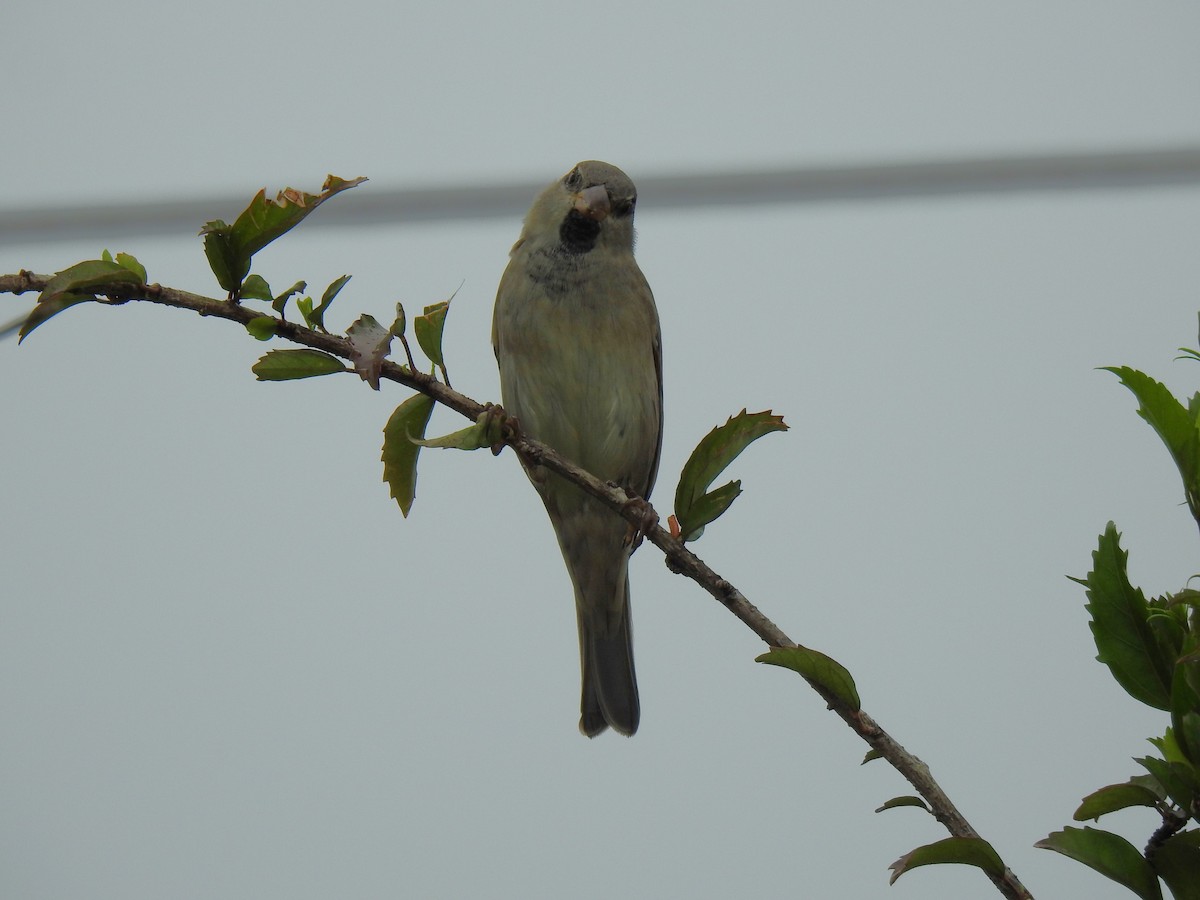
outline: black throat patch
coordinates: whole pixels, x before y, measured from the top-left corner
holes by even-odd
[[[560,226],[559,232],[561,244],[565,251],[572,254],[582,254],[591,251],[595,246],[601,227],[599,222],[585,216],[576,210],[572,209],[563,220]]]

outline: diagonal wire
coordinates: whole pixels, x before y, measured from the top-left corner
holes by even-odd
[[[752,204],[819,203],[1013,192],[1136,189],[1200,184],[1200,145],[1130,151],[1021,155],[846,165],[640,176],[637,180],[643,206],[657,210]],[[210,195],[162,200],[0,210],[0,244],[7,246],[96,237],[106,240],[145,234],[196,231],[203,222],[220,215],[232,218],[247,202],[246,196]],[[409,187],[376,187],[352,192],[305,223],[305,229],[418,223],[501,217],[519,218],[545,181],[457,186]]]

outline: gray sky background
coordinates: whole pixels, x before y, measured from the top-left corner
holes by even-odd
[[[888,863],[945,832],[917,810],[872,811],[909,787],[881,762],[859,767],[865,748],[794,675],[752,663],[763,646],[704,592],[667,572],[651,547],[634,557],[633,592],[644,726],[635,739],[579,737],[577,643],[568,581],[542,508],[510,455],[426,453],[412,518],[403,520],[380,480],[379,431],[404,391],[372,392],[352,377],[260,385],[248,368],[268,348],[225,324],[135,305],[75,308],[0,354],[0,552],[6,579],[0,599],[0,889],[9,898],[731,897],[762,893],[820,897],[956,898],[998,896],[974,869],[919,869],[887,887]],[[746,492],[695,549],[797,640],[833,655],[854,673],[867,711],[920,758],[1039,898],[1126,897],[1102,877],[1031,844],[1067,822],[1083,794],[1129,776],[1166,719],[1137,706],[1097,663],[1077,585],[1107,519],[1124,531],[1134,579],[1153,592],[1179,588],[1196,571],[1194,534],[1170,460],[1106,364],[1133,364],[1190,394],[1200,371],[1171,357],[1196,339],[1200,187],[662,211],[644,191],[639,204],[639,257],[657,296],[664,332],[667,426],[657,505],[668,510],[678,469],[701,434],[744,406],[784,413],[793,430],[766,438],[734,466]],[[318,187],[327,172],[373,179],[358,189],[555,178],[581,158],[609,159],[634,177],[721,169],[1200,144],[1198,9],[1191,4],[514,4],[212,3],[171,9],[121,0],[104,6],[17,1],[0,14],[6,34],[5,207]],[[457,295],[446,335],[454,386],[481,400],[499,398],[488,332],[494,291],[520,220],[299,231],[261,254],[254,268],[276,286],[355,276],[333,307],[335,324]],[[193,229],[138,239],[0,247],[0,271],[50,271],[108,248],[137,254],[157,282],[216,294]],[[1148,812],[1102,821],[1142,846],[1156,823]],[[439,411],[432,431],[461,427]],[[8,297],[5,320],[29,303]]]

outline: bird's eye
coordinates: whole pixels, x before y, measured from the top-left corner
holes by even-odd
[[[564,186],[568,189],[574,191],[582,187],[582,175],[578,169],[574,169],[566,175],[563,180]]]
[[[613,214],[618,217],[627,217],[633,213],[636,202],[636,198],[629,198],[631,199],[617,201],[613,206]]]

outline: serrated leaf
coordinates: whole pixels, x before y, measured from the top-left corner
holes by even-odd
[[[252,299],[270,302],[274,299],[269,285],[266,280],[256,274],[249,274],[242,284],[240,295],[243,299]]]
[[[1122,837],[1109,832],[1088,827],[1081,828],[1067,827],[1061,831],[1053,832],[1033,846],[1055,851],[1084,864],[1125,887],[1144,900],[1162,900],[1161,891],[1156,874],[1138,850]]]
[[[893,884],[900,876],[910,870],[924,865],[949,863],[975,866],[992,875],[1002,876],[1005,868],[1001,859],[994,849],[984,839],[951,837],[912,850],[890,865],[890,869],[894,872],[889,882]]]
[[[908,795],[891,798],[875,810],[876,813],[891,809],[903,807],[917,807],[927,812],[931,812],[930,808],[923,799],[917,796]]]
[[[414,318],[414,332],[419,345],[428,358],[439,368],[444,366],[442,343],[445,322],[451,300],[446,300],[425,307],[423,314]]]
[[[403,515],[407,517],[415,497],[416,465],[421,447],[417,442],[423,437],[434,406],[434,400],[423,394],[416,394],[397,407],[385,426],[382,459],[384,466],[383,480],[389,484],[391,497],[397,500]]]
[[[310,194],[290,187],[280,191],[274,199],[267,199],[265,189],[259,191],[232,225],[231,234],[237,248],[248,258],[295,227],[316,209],[324,201],[337,194],[364,182],[365,178],[345,180],[329,175],[319,194]]]
[[[1103,367],[1117,375],[1125,386],[1133,392],[1139,403],[1138,415],[1149,423],[1167,447],[1181,475],[1188,503],[1194,517],[1200,519],[1200,434],[1195,417],[1176,399],[1164,385],[1144,373],[1128,367]]]
[[[1167,839],[1158,849],[1154,856],[1152,865],[1157,874],[1164,880],[1176,900],[1200,900],[1200,831],[1190,830],[1180,832]]]
[[[252,370],[259,381],[281,381],[307,378],[348,371],[342,361],[335,357],[322,351],[311,349],[298,349],[294,350],[272,350],[255,363]]]
[[[852,711],[858,711],[862,706],[853,678],[846,669],[830,657],[818,651],[799,646],[794,648],[775,648],[755,658],[757,662],[789,668],[829,691]]]
[[[387,356],[392,338],[390,331],[382,326],[375,318],[367,314],[363,314],[346,330],[351,346],[354,370],[375,390],[379,390],[379,374],[383,361]]]
[[[208,221],[199,232],[204,236],[204,249],[211,268],[222,287],[234,297],[240,297],[243,283],[250,270],[251,260],[255,253],[289,231],[315,210],[322,202],[340,192],[364,182],[365,178],[346,180],[329,175],[320,193],[315,195],[289,188],[284,189],[273,199],[267,199],[265,189],[258,192],[231,226],[222,220]]]
[[[1141,783],[1132,781],[1121,784],[1108,785],[1084,797],[1080,805],[1073,815],[1074,821],[1098,820],[1101,816],[1118,810],[1136,806],[1156,807],[1160,798],[1155,792]]]
[[[697,540],[705,526],[725,511],[740,492],[740,482],[731,482],[710,493],[708,489],[713,482],[749,444],[768,433],[788,430],[782,418],[767,411],[751,414],[744,409],[724,424],[716,427],[703,438],[693,451],[681,473],[675,495],[675,515],[685,541]]]
[[[1090,626],[1098,651],[1098,660],[1108,666],[1115,680],[1133,697],[1146,704],[1162,710],[1170,710],[1170,688],[1174,659],[1159,643],[1148,621],[1149,608],[1142,592],[1131,585],[1127,576],[1128,553],[1120,548],[1120,535],[1110,521],[1093,554],[1093,568],[1085,579],[1088,601],[1086,607],[1091,616]]]
[[[1146,739],[1163,754],[1163,759],[1168,762],[1186,762],[1186,758],[1176,739],[1173,729],[1169,726],[1162,737],[1154,737]]]

